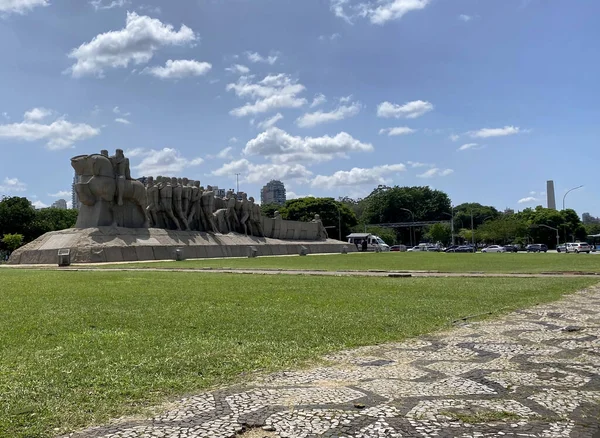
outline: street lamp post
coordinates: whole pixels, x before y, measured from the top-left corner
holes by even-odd
[[[474,225],[473,216],[473,211],[472,208],[470,212],[471,214],[471,232],[472,240],[473,252],[476,253],[477,251],[477,249],[475,245]]]
[[[412,218],[413,226],[412,226],[410,231],[411,247],[413,246],[413,241],[414,225],[415,221],[414,217],[414,213],[410,210],[405,208],[400,208],[400,210],[406,211],[410,213],[412,216]]]
[[[563,199],[562,210],[566,209],[565,208],[565,199],[566,197],[570,192],[583,187],[585,186],[582,185],[572,188],[566,192],[564,196],[563,195]]]
[[[565,193],[563,197],[562,208],[563,212],[565,209],[565,199],[568,194],[572,191],[576,190],[583,187],[583,185],[581,185],[570,189]],[[565,239],[565,243],[567,242],[567,238],[566,225],[563,225],[563,230]]]
[[[341,222],[341,210],[339,206],[338,207],[338,219],[339,237],[339,241],[342,241],[342,237]]]
[[[442,214],[444,214],[451,217],[451,235],[452,245],[456,244],[455,243],[454,221],[453,207],[452,208],[452,214],[446,212],[442,212]]]

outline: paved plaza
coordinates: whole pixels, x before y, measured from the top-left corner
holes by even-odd
[[[387,438],[404,437],[483,437],[509,436],[530,437],[600,437],[600,287],[594,287],[566,297],[560,301],[514,312],[499,319],[475,322],[468,318],[456,322],[451,330],[398,343],[359,348],[326,356],[327,365],[303,371],[287,371],[265,376],[239,386],[225,388],[184,398],[171,405],[166,412],[147,420],[118,420],[109,425],[74,433],[70,437],[120,438],[139,437],[186,438],[198,437],[225,438],[237,436],[257,438],[266,437],[312,438],[321,437]]]

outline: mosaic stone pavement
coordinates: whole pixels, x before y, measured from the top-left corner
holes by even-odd
[[[272,374],[243,385],[205,393],[179,400],[164,413],[148,420],[119,420],[110,425],[73,433],[69,437],[122,438],[144,437],[151,438],[234,437],[256,427],[263,430],[257,436],[300,438],[334,437],[347,438],[448,437],[600,437],[600,286],[573,294],[560,301],[515,312],[499,319],[463,324],[451,330],[400,343],[366,347],[326,356],[332,365],[307,370]]]

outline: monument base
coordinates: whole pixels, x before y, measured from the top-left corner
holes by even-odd
[[[157,260],[174,260],[179,249],[179,257],[192,258],[247,257],[250,253],[257,256],[274,255],[298,255],[306,247],[306,254],[327,253],[341,253],[344,246],[348,252],[356,252],[355,245],[330,239],[320,241],[284,240],[253,237],[232,233],[226,235],[191,231],[175,231],[160,229],[139,229],[112,227],[97,227],[99,228],[69,229],[47,233],[30,243],[13,252],[10,257],[9,264],[58,264],[58,250],[70,249],[70,263],[92,263]]]

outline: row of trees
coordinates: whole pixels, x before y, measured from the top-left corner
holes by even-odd
[[[284,219],[297,220],[311,220],[318,212],[332,239],[341,236],[342,240],[351,232],[368,232],[379,235],[389,244],[427,241],[448,244],[454,239],[451,226],[454,222],[454,238],[455,242],[468,241],[503,244],[514,243],[525,244],[529,242],[545,243],[551,247],[556,246],[557,229],[561,241],[586,239],[587,235],[600,233],[600,223],[584,225],[574,210],[556,211],[539,206],[534,209],[529,208],[517,213],[511,210],[499,211],[495,207],[474,203],[466,203],[453,207],[447,193],[427,187],[397,187],[379,186],[366,198],[357,200],[346,197],[337,199],[309,197],[287,201],[282,207],[274,204],[262,206],[263,214],[272,217],[275,210],[279,211]],[[433,222],[412,227],[413,221],[418,223]]]
[[[77,210],[69,209],[45,208],[40,210],[36,210],[28,199],[23,197],[4,197],[0,202],[0,251],[11,252],[22,244],[30,242],[45,233],[51,231],[55,231],[69,228],[75,225],[77,217]]]

